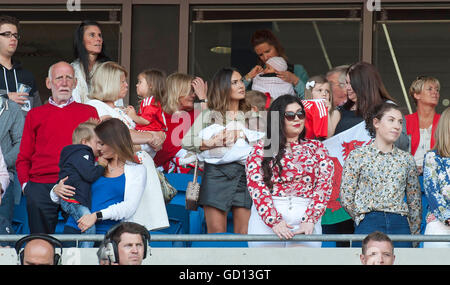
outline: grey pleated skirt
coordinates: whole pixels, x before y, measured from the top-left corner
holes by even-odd
[[[205,163],[200,190],[199,204],[205,206],[210,206],[218,209],[227,212],[233,207],[242,207],[250,209],[252,204],[252,200],[247,189],[245,166],[236,162],[227,164],[217,165]]]

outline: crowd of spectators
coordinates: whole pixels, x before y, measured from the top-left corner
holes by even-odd
[[[15,201],[26,195],[29,225],[31,234],[54,234],[61,206],[70,214],[63,233],[108,233],[123,221],[138,223],[150,231],[170,226],[157,172],[192,173],[196,160],[200,161],[201,183],[199,203],[204,209],[207,233],[227,232],[228,212],[232,213],[235,234],[277,234],[280,243],[251,243],[250,246],[300,246],[321,247],[321,242],[296,243],[288,240],[298,234],[330,234],[383,232],[387,234],[417,234],[421,232],[422,211],[427,212],[427,234],[449,234],[450,148],[450,111],[448,107],[440,116],[436,111],[440,89],[439,79],[429,76],[419,76],[411,85],[409,92],[418,112],[406,116],[385,87],[375,65],[363,62],[339,66],[309,78],[304,65],[290,63],[282,45],[270,30],[257,30],[250,40],[259,62],[247,73],[231,67],[220,68],[210,80],[182,73],[167,74],[150,68],[139,73],[136,92],[141,100],[139,106],[124,106],[123,99],[129,92],[126,69],[106,56],[100,24],[84,20],[74,32],[74,59],[71,63],[59,61],[49,67],[46,85],[51,94],[48,100],[41,100],[33,75],[13,57],[19,43],[20,32],[18,19],[0,15],[0,131],[1,225],[11,226]],[[341,163],[330,155],[326,139],[351,134],[360,125],[369,139],[359,142]],[[333,198],[342,207],[339,220],[329,219],[327,208]],[[77,139],[73,132],[85,121],[93,122],[91,130]],[[67,152],[69,145],[82,145],[83,151]],[[422,199],[428,199],[429,209],[422,209]],[[398,243],[396,247],[411,247],[412,243]],[[84,169],[77,169],[82,161]]]

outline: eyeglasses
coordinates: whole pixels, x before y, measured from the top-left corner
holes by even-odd
[[[18,40],[20,39],[20,35],[18,33],[14,33],[7,31],[9,32],[6,32],[0,33],[0,35],[8,38],[14,37]]]
[[[299,110],[296,112],[290,111],[286,111],[284,114],[285,118],[289,121],[293,121],[294,120],[296,116],[301,120],[305,119],[305,112],[304,114],[303,110]]]

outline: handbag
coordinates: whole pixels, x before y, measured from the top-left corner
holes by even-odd
[[[163,195],[165,203],[166,204],[170,203],[171,200],[176,196],[177,192],[177,191],[169,182],[166,177],[162,172],[157,170],[158,177],[160,181],[161,188]]]
[[[195,165],[193,181],[190,181],[187,186],[186,193],[185,204],[185,208],[188,210],[197,211],[198,206],[198,202],[200,189],[200,185],[197,181],[198,161],[196,158]]]

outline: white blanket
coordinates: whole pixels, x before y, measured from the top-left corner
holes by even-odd
[[[219,147],[204,151],[199,154],[197,158],[201,161],[204,161],[211,164],[224,164],[234,162],[238,162],[245,164],[246,159],[252,148],[252,146],[248,143],[255,142],[264,137],[266,133],[252,130],[244,127],[241,123],[233,121],[225,126],[217,124],[213,124],[201,130],[198,135],[201,139],[206,140],[223,131],[224,129],[229,130],[242,130],[248,141],[242,138],[237,139],[233,146],[229,146]]]

